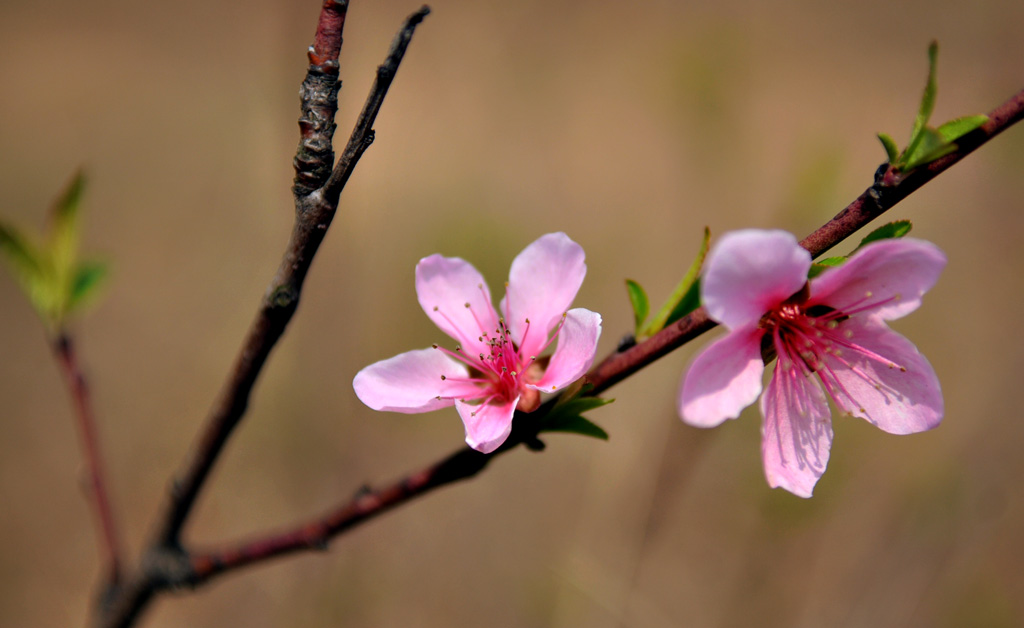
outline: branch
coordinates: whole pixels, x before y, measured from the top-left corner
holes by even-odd
[[[378,73],[343,156],[334,168],[332,145],[340,84],[338,77],[342,35],[348,4],[347,0],[324,0],[313,44],[308,51],[310,65],[301,89],[300,142],[293,162],[296,173],[293,189],[296,216],[292,234],[278,269],[265,294],[233,366],[189,456],[172,481],[168,499],[157,518],[156,531],[131,576],[105,594],[96,608],[95,625],[106,627],[126,627],[132,625],[149,601],[159,592],[186,583],[190,574],[187,554],[181,544],[181,533],[197,498],[225,444],[246,411],[252,390],[267,358],[297,309],[304,280],[337,209],[340,194],[360,157],[373,140],[372,125],[415,29],[430,10],[425,6],[406,19]],[[447,482],[449,476],[443,473],[437,476]]]
[[[301,550],[325,550],[329,540],[359,524],[437,488],[474,476],[498,455],[524,444],[533,449],[543,445],[539,440],[540,420],[558,400],[554,397],[532,414],[516,413],[512,433],[504,444],[492,454],[485,455],[465,447],[434,464],[380,489],[364,488],[355,496],[321,516],[297,524],[283,531],[267,533],[249,540],[192,554],[186,584],[198,585],[219,574]],[[899,173],[886,163],[878,169],[875,183],[827,223],[800,242],[815,258],[838,244],[998,134],[1024,117],[1024,94],[1023,90],[989,114],[990,120],[977,130],[957,140],[957,151],[908,173]],[[612,353],[588,373],[587,380],[592,386],[585,394],[597,395],[677,348],[716,326],[702,307],[626,351]]]
[[[103,553],[106,570],[105,586],[109,589],[117,586],[121,576],[121,552],[119,540],[107,490],[95,419],[92,410],[87,382],[80,368],[71,338],[62,331],[53,343],[53,350],[72,398],[75,416],[77,420],[85,462],[90,478],[91,499],[101,539],[100,547]]]
[[[378,69],[377,77],[344,154],[325,183],[324,166],[333,160],[331,145],[340,83],[337,79],[341,37],[348,2],[326,0],[323,6],[314,45],[309,50],[310,67],[302,87],[303,114],[299,122],[302,137],[294,163],[296,171],[295,186],[296,219],[291,238],[278,270],[267,291],[227,381],[206,422],[206,426],[189,459],[174,481],[157,540],[162,546],[178,545],[181,530],[210,471],[232,431],[245,413],[253,386],[270,352],[283,333],[297,308],[303,283],[317,251],[336,212],[340,194],[357,162],[372,140],[372,126],[395,73],[416,27],[430,11],[425,6],[409,17],[396,37],[385,63]],[[319,183],[324,187],[309,191],[309,187]]]

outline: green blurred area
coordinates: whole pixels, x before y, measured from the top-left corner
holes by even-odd
[[[633,326],[623,278],[638,279],[658,303],[690,265],[703,228],[782,227],[802,236],[861,193],[884,156],[876,131],[906,142],[926,75],[928,41],[941,42],[937,120],[986,111],[1022,88],[1024,3],[750,2],[439,2],[417,34],[377,123],[377,140],[357,168],[306,287],[300,311],[259,383],[249,414],[221,461],[187,532],[190,540],[212,544],[317,514],[369,483],[391,480],[459,447],[463,429],[454,411],[415,416],[371,412],[355,399],[349,382],[362,365],[443,339],[416,304],[412,271],[417,259],[436,252],[471,259],[498,294],[513,255],[542,233],[563,229],[588,252],[589,275],[575,304],[604,314],[603,355]],[[493,626],[497,627],[1016,626],[1024,624],[1024,429],[1018,400],[1024,349],[1018,335],[1024,262],[1024,129],[1014,128],[889,212],[947,251],[950,265],[920,311],[896,325],[930,358],[945,387],[946,421],[931,433],[897,438],[851,419],[838,419],[830,468],[809,502],[766,487],[761,470],[757,411],[710,432],[683,426],[673,410],[679,376],[704,338],[612,389],[617,402],[592,414],[611,441],[551,435],[546,452],[506,454],[482,476],[400,509],[337,540],[327,553],[280,560],[154,604],[145,626]],[[0,4],[0,216],[38,229],[52,200],[79,165],[88,172],[83,249],[113,262],[105,299],[74,325],[93,392],[123,532],[135,549],[219,387],[288,238],[299,85],[319,6],[316,2],[7,2]],[[82,625],[99,565],[70,408],[37,318],[6,272],[0,276],[0,620],[3,626]],[[345,33],[338,140],[346,137],[396,27],[418,4],[353,1]]]

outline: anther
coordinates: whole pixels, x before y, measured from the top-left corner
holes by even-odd
[[[464,305],[465,308],[470,308],[470,303],[468,302],[467,301]]]
[[[441,374],[443,375],[440,376],[441,380],[445,380],[447,379],[445,375]]]
[[[436,312],[439,311],[439,307],[438,306],[434,306],[432,310]]]
[[[433,344],[431,345],[433,349],[438,349],[439,347],[439,345],[435,344]]]

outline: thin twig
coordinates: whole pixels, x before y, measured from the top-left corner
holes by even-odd
[[[516,413],[511,436],[499,449],[490,455],[481,454],[467,447],[462,448],[440,461],[380,489],[364,488],[355,496],[322,515],[299,523],[281,531],[268,533],[230,545],[191,553],[188,585],[198,585],[217,575],[297,551],[325,549],[329,540],[359,524],[437,488],[474,476],[499,454],[512,450],[521,444],[538,445],[539,420],[557,399],[550,400],[534,414]],[[844,240],[983,144],[1024,117],[1024,94],[1023,90],[989,114],[990,120],[979,129],[959,140],[956,152],[909,173],[899,173],[890,167],[880,168],[874,184],[833,218],[800,243],[816,257]],[[592,386],[585,394],[595,396],[717,325],[699,308],[648,339],[624,351],[612,353],[588,373],[587,380]]]
[[[108,493],[98,435],[87,382],[81,370],[71,337],[61,332],[53,343],[53,350],[71,396],[81,439],[83,454],[90,478],[90,495],[98,527],[106,572],[105,583],[106,588],[117,586],[121,576],[121,547]]]

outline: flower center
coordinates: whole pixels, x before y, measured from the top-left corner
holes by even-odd
[[[463,344],[457,345],[454,351],[432,345],[470,368],[468,377],[452,378],[441,374],[441,379],[454,384],[466,384],[454,387],[448,398],[458,399],[468,403],[508,403],[519,397],[517,409],[530,413],[540,405],[540,392],[525,385],[541,380],[544,368],[536,355],[524,355],[520,348],[531,333],[539,333],[532,326],[529,318],[525,319],[522,337],[518,343],[513,340],[511,331],[503,318],[499,318],[496,326],[492,331],[486,328],[470,303],[464,305],[472,313],[476,331],[458,327],[446,313],[435,308],[457,331]],[[544,350],[557,338],[565,319],[564,315],[540,351]],[[472,355],[465,349],[471,345],[476,355]]]
[[[759,325],[765,332],[762,338],[762,354],[766,361],[777,355],[779,368],[790,374],[798,372],[808,377],[816,373],[829,395],[842,407],[858,411],[866,416],[866,410],[851,394],[836,375],[837,371],[849,371],[883,394],[899,394],[873,374],[867,363],[874,362],[890,369],[897,368],[905,372],[906,368],[862,345],[855,332],[860,327],[843,325],[858,313],[874,309],[898,297],[873,302],[871,292],[866,293],[863,299],[843,310],[820,304],[807,305],[809,290],[805,288],[763,316]]]

